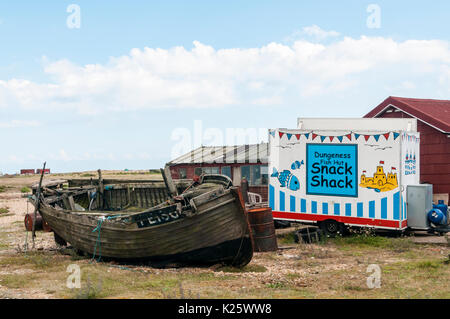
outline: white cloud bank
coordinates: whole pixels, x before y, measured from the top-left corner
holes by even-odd
[[[194,47],[190,50],[183,47],[175,47],[168,50],[156,48],[132,49],[128,55],[112,58],[106,65],[96,64],[80,66],[64,60],[46,64],[43,71],[52,77],[52,83],[38,83],[21,79],[0,80],[0,108],[21,108],[29,110],[60,110],[72,109],[82,113],[92,113],[138,109],[167,108],[206,108],[239,105],[279,105],[296,103],[299,99],[360,89],[364,85],[369,86],[367,78],[375,78],[386,85],[413,89],[421,86],[417,81],[431,84],[436,87],[436,92],[450,94],[450,46],[448,41],[438,40],[411,40],[399,42],[389,38],[363,36],[359,38],[339,37],[337,32],[323,30],[313,25],[303,31],[315,37],[336,37],[332,43],[325,44],[306,40],[298,40],[288,45],[274,42],[258,48],[234,48],[218,50],[194,40]],[[370,90],[375,88],[365,87]]]

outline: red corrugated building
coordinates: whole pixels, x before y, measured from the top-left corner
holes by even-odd
[[[35,170],[33,169],[21,169],[20,172],[20,174],[35,174]]]
[[[168,163],[171,173],[173,179],[191,179],[204,173],[222,174],[226,175],[232,179],[233,185],[240,186],[241,180],[245,177],[249,183],[249,191],[260,195],[265,203],[268,199],[268,143],[261,143],[261,144],[230,146],[202,146],[194,150],[175,159]]]
[[[42,170],[43,169],[36,169],[36,174],[41,174]],[[45,169],[44,172],[44,174],[50,174],[50,169]]]
[[[363,117],[370,118],[417,118],[417,129],[420,133],[420,161],[421,183],[428,183],[433,184],[433,194],[447,193],[450,197],[450,100],[442,100],[422,99],[395,97],[390,96]]]

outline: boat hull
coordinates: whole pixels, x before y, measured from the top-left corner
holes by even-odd
[[[109,215],[111,219],[106,219],[102,222],[96,217],[91,214],[73,212],[64,210],[58,210],[48,205],[41,205],[40,211],[44,220],[48,223],[55,233],[78,250],[100,257],[124,260],[145,260],[160,263],[194,263],[205,264],[221,262],[238,266],[243,266],[251,260],[253,252],[251,234],[240,192],[235,187],[214,193],[210,200],[203,200],[193,212],[177,217],[173,210],[159,215],[158,220],[168,220],[168,222],[157,223],[154,216],[150,218],[151,212],[136,213],[126,218]],[[174,218],[163,218],[171,213]],[[170,210],[171,206],[163,209]]]

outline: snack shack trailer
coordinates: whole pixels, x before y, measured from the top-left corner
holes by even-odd
[[[272,209],[274,219],[306,223],[316,223],[327,233],[332,235],[344,231],[344,225],[380,228],[401,231],[407,228],[427,230],[437,228],[444,232],[449,230],[447,206],[438,210],[432,203],[432,184],[419,184],[420,168],[420,137],[417,131],[417,119],[322,119],[298,119],[297,129],[274,129],[269,131],[269,205]],[[433,217],[433,211],[439,215]]]

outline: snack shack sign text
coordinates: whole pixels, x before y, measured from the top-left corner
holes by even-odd
[[[342,196],[353,197],[358,197],[358,190],[357,145],[349,144],[342,145],[334,144],[306,144],[306,151],[307,162],[306,173],[306,178],[307,186],[306,193],[312,195]]]

